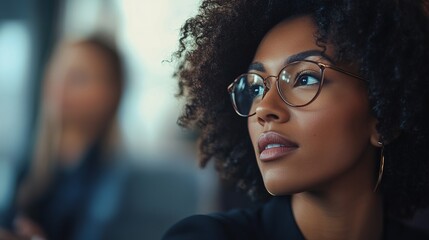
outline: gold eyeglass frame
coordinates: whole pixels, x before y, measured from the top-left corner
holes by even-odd
[[[254,73],[245,73],[238,76],[232,83],[228,85],[227,90],[231,98],[234,109],[237,114],[242,117],[248,117],[252,116],[256,114],[256,112],[249,114],[242,114],[239,112],[235,102],[234,90],[236,86],[237,81],[242,77],[249,74],[254,74],[263,79],[264,89],[268,89],[268,91],[264,91],[262,98],[263,99],[266,94],[270,89],[267,84],[267,79],[272,78],[276,79],[275,83],[277,87],[277,91],[282,100],[289,106],[294,107],[303,107],[308,105],[312,103],[319,95],[323,86],[325,78],[325,69],[329,68],[366,82],[368,81],[356,74],[355,74],[333,65],[323,63],[315,61],[309,60],[297,60],[299,61],[294,61],[287,64],[282,68],[277,76],[271,75],[264,78],[260,74]],[[279,85],[279,77],[282,71],[289,66],[300,62],[307,62],[315,64],[319,66],[321,73],[321,82],[315,95],[310,101],[304,104],[299,105],[293,104],[287,101],[281,92]]]

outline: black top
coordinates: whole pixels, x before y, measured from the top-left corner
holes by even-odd
[[[181,221],[168,230],[162,240],[232,240],[239,239],[258,240],[267,239],[274,240],[278,239],[285,240],[301,240],[305,239],[296,223],[292,213],[290,196],[284,196],[282,197],[275,197],[265,204],[260,207],[254,209],[234,210],[224,213],[220,213],[208,215],[197,215],[189,217]],[[422,232],[411,228],[393,219],[386,219],[384,235],[383,239],[388,240],[411,239],[417,240],[422,239],[429,239],[429,236],[425,236]]]

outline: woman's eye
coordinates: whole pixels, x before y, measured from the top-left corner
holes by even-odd
[[[255,97],[258,96],[263,95],[264,90],[264,86],[262,85],[254,85],[250,86],[250,91],[251,95]]]
[[[313,76],[309,74],[300,74],[299,76],[298,74],[294,87],[307,86],[316,85],[320,84],[320,79],[317,77]]]

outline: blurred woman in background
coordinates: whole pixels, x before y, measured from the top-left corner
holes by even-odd
[[[120,177],[115,158],[119,148],[116,114],[120,102],[124,81],[121,59],[116,49],[103,39],[96,37],[84,40],[61,43],[53,55],[47,70],[43,88],[39,125],[31,162],[18,190],[16,199],[17,209],[14,219],[15,230],[18,235],[27,237],[38,236],[49,239],[101,239],[102,230],[112,215],[116,189],[112,179]]]

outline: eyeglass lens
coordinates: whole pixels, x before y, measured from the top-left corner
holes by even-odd
[[[319,91],[322,80],[322,70],[317,63],[304,61],[290,63],[282,69],[277,77],[268,76],[265,80],[265,85],[263,77],[255,73],[249,73],[239,76],[235,81],[231,95],[233,103],[238,113],[243,116],[249,116],[254,114],[259,104],[263,97],[274,85],[274,80],[276,80],[277,91],[284,102],[292,106],[302,106],[307,104],[315,98]]]

